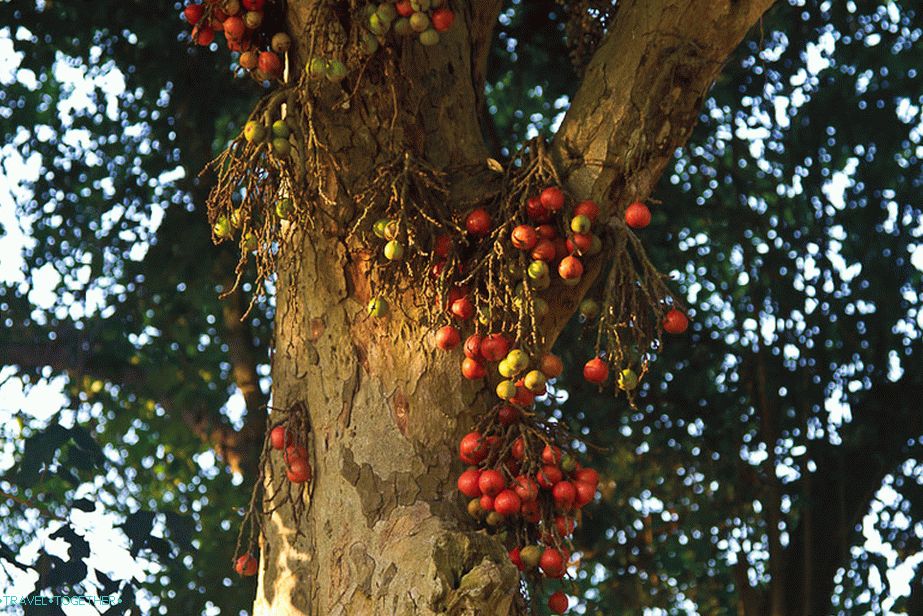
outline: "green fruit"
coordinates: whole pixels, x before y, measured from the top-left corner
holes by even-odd
[[[431,4],[430,0],[411,0],[410,4],[414,11],[420,12],[421,11],[427,11],[431,8]]]
[[[514,349],[507,355],[506,360],[511,370],[515,373],[519,373],[528,367],[529,363],[529,356],[523,351],[518,349]]]
[[[271,40],[271,47],[276,53],[283,54],[289,50],[291,46],[291,39],[288,34],[282,32],[274,34]]]
[[[496,388],[496,393],[499,398],[503,400],[509,400],[516,396],[517,392],[517,386],[510,380],[504,380],[499,383]]]
[[[242,247],[244,251],[249,252],[255,251],[258,247],[258,240],[256,236],[252,231],[248,231],[242,238]]]
[[[481,519],[484,512],[480,505],[480,500],[477,498],[470,500],[467,506],[467,511],[468,515],[475,519]]]
[[[593,320],[599,315],[600,309],[599,302],[589,298],[582,301],[579,307],[579,313],[587,320]]]
[[[220,216],[213,225],[213,232],[215,236],[222,239],[226,239],[232,237],[232,230],[231,225],[227,217],[223,216]]]
[[[396,8],[391,2],[384,2],[378,6],[376,13],[382,21],[390,23],[394,21],[397,16]]]
[[[283,220],[288,220],[294,212],[294,208],[292,200],[289,198],[283,198],[278,200],[275,207],[276,215]]]
[[[320,57],[313,57],[307,64],[305,69],[310,78],[318,80],[324,78],[326,73],[326,61]]]
[[[638,376],[635,371],[629,368],[626,368],[621,371],[618,377],[618,384],[619,388],[625,391],[632,391],[638,386],[639,382]]]
[[[545,388],[546,378],[544,374],[538,370],[532,370],[525,375],[523,383],[528,390],[534,393],[540,392]]]
[[[377,38],[370,33],[363,33],[362,40],[362,48],[365,53],[369,55],[374,54],[379,48],[380,44]]]
[[[327,80],[333,82],[341,82],[348,74],[347,68],[343,62],[339,60],[333,59],[326,62],[326,73],[325,75]]]
[[[283,138],[288,138],[291,132],[288,125],[285,121],[280,119],[273,122],[271,127],[272,133],[274,137]]]
[[[601,239],[597,236],[593,234],[591,241],[591,245],[587,252],[587,256],[594,256],[600,253],[602,249],[602,243]]]
[[[415,12],[410,16],[409,20],[411,28],[416,32],[421,33],[427,30],[430,25],[430,20],[427,14],[420,12]]]
[[[389,240],[384,247],[384,254],[387,259],[393,261],[401,260],[404,255],[404,247],[396,240]]]
[[[386,239],[385,230],[386,226],[391,222],[389,219],[384,218],[376,221],[373,226],[373,232],[375,236],[382,239]]]
[[[370,300],[368,307],[368,314],[375,318],[381,318],[387,315],[389,310],[387,302],[382,298],[377,297]]]
[[[414,33],[410,23],[409,19],[405,17],[400,17],[394,24],[393,28],[395,33],[400,36],[408,36]]]
[[[393,240],[397,238],[399,230],[398,222],[392,219],[388,220],[383,229],[384,238],[389,240]]]
[[[487,515],[486,520],[487,524],[491,526],[499,526],[505,522],[505,517],[495,511],[492,511]]]
[[[383,20],[382,19],[377,12],[369,17],[369,30],[374,34],[381,36],[387,33],[390,27],[390,22]]]
[[[535,545],[531,545],[522,548],[520,551],[520,558],[525,566],[530,569],[536,568],[539,564],[541,557],[543,551],[541,547]]]
[[[549,311],[549,306],[546,300],[537,296],[533,301],[533,306],[536,317],[541,318],[547,315]]]
[[[242,226],[243,218],[243,212],[242,208],[237,208],[232,211],[230,218],[230,222],[233,228],[238,229]]]
[[[512,378],[515,374],[515,372],[507,361],[508,360],[504,359],[499,362],[498,367],[498,371],[500,375],[506,378]]]
[[[564,454],[560,463],[562,471],[568,473],[573,472],[576,468],[576,460],[568,454]]]
[[[261,143],[265,138],[266,134],[263,125],[256,121],[251,120],[246,123],[244,129],[244,138],[250,143]]]
[[[273,153],[282,158],[288,158],[291,150],[291,146],[287,138],[277,137],[272,140]]]
[[[532,287],[537,290],[540,291],[547,289],[551,285],[551,280],[549,276],[546,276],[532,281]]]
[[[538,260],[530,262],[527,272],[529,278],[536,280],[549,277],[550,271],[546,262]]]
[[[425,46],[433,46],[439,43],[439,34],[435,30],[431,29],[427,29],[420,33],[419,38],[421,44]]]
[[[589,232],[593,223],[588,216],[581,214],[573,218],[570,225],[571,229],[574,233],[585,234]]]

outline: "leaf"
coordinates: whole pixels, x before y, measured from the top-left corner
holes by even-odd
[[[16,483],[21,487],[26,488],[34,486],[38,481],[43,467],[51,464],[58,450],[68,439],[70,431],[59,424],[54,424],[26,439],[23,449],[23,453],[16,472]]]
[[[82,498],[77,500],[72,503],[72,507],[79,510],[86,512],[91,512],[95,511],[96,506],[94,501],[87,498]]]

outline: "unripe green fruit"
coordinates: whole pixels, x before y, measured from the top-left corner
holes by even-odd
[[[384,247],[384,254],[387,259],[393,261],[401,260],[404,255],[404,247],[396,240],[389,240]]]
[[[378,6],[376,13],[382,21],[390,23],[394,21],[397,15],[395,5],[389,2],[384,2]]]
[[[514,376],[515,372],[505,358],[499,362],[498,367],[498,371],[500,375],[506,378],[510,378]]]
[[[514,349],[507,355],[506,360],[510,367],[515,373],[519,373],[528,367],[529,363],[529,356],[523,351],[518,349]]]
[[[517,392],[517,386],[510,380],[504,380],[499,383],[496,388],[496,393],[499,398],[503,400],[509,400],[516,396]]]
[[[338,82],[343,80],[347,75],[347,68],[343,62],[339,60],[333,59],[326,62],[326,71],[325,75],[327,79],[332,82]]]
[[[549,311],[549,306],[546,300],[540,297],[536,297],[533,301],[533,306],[536,317],[541,318],[547,315]]]
[[[246,123],[244,129],[244,136],[247,141],[251,143],[261,143],[265,138],[266,134],[263,125],[256,121],[251,120]]]
[[[599,303],[593,299],[587,298],[582,301],[579,307],[580,314],[587,320],[593,320],[599,315],[600,309]]]
[[[248,231],[242,238],[242,247],[244,251],[248,252],[252,252],[258,248],[258,240],[256,236],[252,231]]]
[[[527,272],[529,278],[536,280],[549,277],[550,271],[546,262],[538,260],[530,262]]]
[[[385,230],[386,226],[391,222],[390,219],[384,218],[376,221],[373,226],[373,232],[375,236],[382,239],[386,239]]]
[[[230,218],[230,222],[233,228],[238,229],[242,226],[243,218],[243,213],[242,208],[235,208],[231,213]]]
[[[538,370],[532,370],[525,375],[523,383],[528,390],[534,393],[539,392],[545,387],[546,379],[545,375]]]
[[[283,54],[289,50],[291,45],[291,39],[288,34],[282,32],[274,34],[271,40],[271,47],[276,53]]]
[[[368,314],[375,318],[381,318],[387,315],[389,308],[385,299],[376,297],[369,302],[368,309]]]
[[[415,12],[409,17],[410,25],[414,31],[420,33],[424,32],[430,25],[430,21],[427,14],[420,12]]]
[[[221,216],[216,221],[213,226],[214,235],[219,238],[226,239],[232,237],[232,229],[229,221],[226,216]]]
[[[567,454],[564,454],[561,461],[561,469],[566,473],[570,473],[576,470],[576,460],[571,456]]]
[[[374,54],[379,48],[380,44],[377,38],[370,33],[363,33],[362,40],[362,48],[365,53],[369,55]]]
[[[600,253],[602,249],[602,243],[601,239],[597,236],[593,234],[590,247],[587,252],[587,256],[594,256]]]
[[[585,234],[589,232],[593,223],[588,216],[582,214],[572,218],[570,226],[573,233]]]
[[[405,17],[399,17],[395,22],[393,28],[395,33],[400,36],[409,36],[414,32],[411,26],[409,19]]]
[[[433,46],[439,43],[439,34],[433,29],[427,29],[420,33],[419,39],[421,44],[425,46]]]
[[[413,10],[417,12],[428,11],[431,7],[431,0],[411,0],[410,3]]]
[[[307,64],[305,69],[311,79],[320,79],[325,77],[326,71],[326,61],[320,57],[313,57]]]
[[[283,198],[278,200],[275,207],[276,215],[281,219],[288,220],[294,212],[294,208],[292,200],[289,198]]]
[[[541,547],[535,545],[531,545],[522,548],[520,551],[520,559],[527,568],[532,569],[536,568],[539,564],[541,557],[543,551]]]
[[[475,519],[482,519],[484,511],[481,507],[479,499],[475,498],[470,501],[467,506],[467,511],[468,515]]]
[[[273,152],[281,158],[288,158],[292,147],[286,138],[276,137],[272,141]]]
[[[578,285],[582,281],[582,277],[575,278],[561,279],[563,284],[568,287],[573,287]]]
[[[493,526],[499,526],[505,522],[505,517],[495,511],[491,511],[487,516],[486,521],[488,525]]]
[[[381,36],[388,32],[390,26],[390,22],[383,20],[376,11],[369,19],[369,30],[374,34]]]
[[[638,386],[639,382],[638,376],[631,368],[626,368],[621,371],[618,378],[618,384],[619,388],[625,391],[632,391]]]
[[[285,138],[289,137],[290,131],[288,124],[283,120],[277,120],[273,122],[271,129],[274,137]]]
[[[550,286],[551,282],[550,276],[544,276],[546,277],[539,278],[532,281],[532,287],[537,290],[540,291],[547,289]]]

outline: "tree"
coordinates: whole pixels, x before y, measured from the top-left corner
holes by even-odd
[[[564,378],[577,403],[588,409],[578,419],[589,427],[595,442],[615,443],[617,449],[598,457],[619,487],[607,492],[599,513],[586,520],[581,537],[588,548],[605,536],[604,529],[615,529],[631,537],[627,550],[596,551],[617,584],[585,582],[599,593],[598,607],[606,613],[657,604],[672,607],[685,595],[705,610],[739,604],[744,613],[823,613],[827,608],[837,569],[849,563],[845,548],[835,552],[825,549],[829,544],[849,545],[856,518],[866,511],[873,492],[912,451],[906,440],[919,434],[907,393],[920,389],[913,361],[920,362],[911,334],[870,331],[863,317],[847,318],[857,301],[822,289],[827,303],[809,323],[818,332],[807,336],[793,326],[764,346],[739,344],[708,332],[739,332],[746,339],[749,326],[743,320],[719,317],[726,304],[713,300],[697,303],[695,345],[669,344],[637,397],[643,412],[627,411],[618,419],[619,438],[610,422],[594,417],[590,409],[601,409],[598,396]],[[320,613],[333,612],[333,601],[348,614],[373,612],[372,606],[389,613],[476,609],[491,613],[518,609],[512,599],[516,576],[499,546],[463,522],[451,490],[459,468],[453,461],[455,442],[490,405],[486,395],[460,383],[455,364],[418,345],[423,331],[402,330],[400,314],[386,322],[364,319],[365,301],[371,297],[368,262],[345,259],[355,248],[341,239],[342,229],[309,230],[296,228],[278,259],[276,353],[273,364],[274,405],[283,407],[302,400],[309,410],[315,479],[310,505],[300,527],[306,535],[292,539],[293,523],[287,512],[278,513],[266,527],[267,542],[262,553],[261,588],[257,596],[257,609],[277,610],[288,601],[303,609],[310,604]],[[256,456],[264,429],[258,409],[265,399],[259,394],[257,360],[240,350],[265,348],[267,313],[257,313],[257,328],[240,330],[236,324],[247,303],[235,294],[224,311],[214,303],[214,283],[231,285],[222,279],[234,266],[225,253],[213,263],[201,242],[206,233],[200,214],[173,207],[166,209],[176,222],[164,223],[144,268],[132,266],[124,256],[118,265],[139,272],[133,276],[110,265],[109,275],[135,283],[119,302],[118,325],[107,322],[90,335],[69,327],[70,318],[42,325],[22,319],[22,329],[5,341],[4,354],[36,377],[46,365],[71,375],[75,402],[100,401],[129,409],[124,418],[103,418],[96,438],[118,440],[137,416],[162,435],[137,456],[156,455],[157,440],[191,452],[202,445],[193,443],[186,428],[167,432],[171,419],[178,419],[207,443],[215,443],[226,459],[253,476]],[[647,3],[643,6],[620,5],[610,18],[608,34],[585,69],[585,78],[550,149],[559,168],[566,171],[567,189],[575,195],[594,198],[619,213],[629,201],[646,196],[692,128],[706,94],[727,56],[764,8],[738,5],[727,15],[715,2],[675,9],[670,3]],[[732,61],[727,77],[712,91],[694,143],[677,163],[678,190],[665,181],[657,191],[658,198],[673,202],[693,202],[688,195],[720,194],[719,209],[701,215],[690,207],[687,228],[706,232],[714,245],[742,251],[747,260],[744,266],[715,257],[681,232],[679,246],[694,253],[681,281],[687,291],[717,280],[730,294],[743,269],[750,277],[742,292],[733,291],[734,314],[746,315],[760,305],[764,315],[786,315],[800,308],[804,293],[786,293],[776,280],[791,278],[795,284],[802,269],[787,253],[797,246],[811,255],[810,241],[827,242],[839,220],[827,213],[822,225],[813,226],[811,211],[824,211],[824,207],[800,208],[776,196],[777,178],[802,177],[814,204],[823,196],[823,172],[801,173],[812,166],[804,156],[826,158],[829,168],[844,168],[862,139],[837,141],[823,131],[801,130],[803,140],[792,148],[790,131],[772,135],[772,144],[785,143],[776,160],[764,152],[759,158],[775,163],[770,174],[748,159],[745,137],[732,138],[732,148],[725,146],[729,110],[736,109],[741,92],[762,101],[764,80],[746,59],[756,57],[763,44],[757,36],[751,48],[743,50],[743,67]],[[511,145],[524,132],[522,123],[505,108],[492,115],[497,125],[485,129],[490,146],[483,145],[481,124],[487,122],[481,91],[485,80],[494,85],[508,78],[485,67],[487,53],[500,53],[488,34],[499,6],[478,8],[461,14],[453,32],[432,49],[406,43],[402,58],[378,58],[387,66],[396,61],[405,70],[406,80],[391,74],[385,82],[364,81],[349,108],[372,110],[363,121],[330,105],[318,105],[313,115],[321,140],[347,162],[334,190],[324,183],[326,195],[336,194],[337,209],[355,206],[345,196],[356,192],[393,153],[372,147],[355,135],[380,134],[379,142],[389,146],[392,84],[397,84],[402,103],[395,123],[409,152],[450,173],[450,202],[461,214],[477,196],[497,190],[503,181],[483,161],[498,150],[497,143]],[[919,287],[919,274],[906,259],[893,261],[886,257],[906,251],[911,237],[903,232],[874,234],[883,259],[867,263],[861,255],[863,241],[840,242],[854,252],[847,262],[863,262],[887,274],[863,287],[865,301],[874,303],[886,324],[912,321],[916,300],[903,300],[893,290]],[[791,11],[779,11],[765,27],[775,45],[767,46],[763,57],[780,48],[784,52],[769,65],[785,74],[796,73],[802,44],[828,23],[837,23],[837,32],[844,32],[854,23],[881,23],[881,17],[863,22],[854,9],[813,7],[796,26]],[[896,155],[890,160],[866,156],[860,168],[869,176],[853,185],[857,201],[865,198],[866,185],[887,187],[891,178],[905,178],[905,190],[920,180],[913,151],[905,142],[908,127],[888,128],[886,111],[873,124],[885,128],[890,140],[875,146]],[[74,225],[38,222],[36,237],[73,240],[75,227],[93,235],[93,215],[83,218],[55,193],[77,194],[93,181],[73,172],[73,189],[57,177],[41,177],[35,186],[38,203],[57,203]],[[800,429],[816,424],[833,385],[846,382],[837,372],[861,367],[864,385],[848,395],[854,409],[864,408],[848,426],[827,428],[834,440],[806,436]],[[754,440],[777,443],[778,452],[790,452],[802,442],[811,449],[797,469],[818,465],[818,470],[789,483],[774,480],[776,469],[792,464],[771,459],[776,447],[764,463],[742,464],[734,459],[740,447]],[[178,116],[187,121],[185,135],[216,124],[195,100],[205,92],[226,92],[222,77],[209,68],[191,64],[190,76],[216,76],[212,87],[193,88]],[[549,5],[515,13],[524,23],[504,24],[505,36],[543,32],[529,51],[548,47],[558,21],[548,19]],[[823,122],[832,97],[850,100],[853,81],[830,76],[807,109],[797,109],[796,117]],[[728,551],[718,543],[748,525],[751,541],[768,545],[769,558],[761,557],[758,549],[747,555],[746,566],[723,566],[717,562]],[[237,433],[217,410],[233,375],[242,390],[249,393],[246,429]],[[911,94],[913,60],[887,62],[893,78],[875,87],[894,89],[882,109],[894,109],[904,93]],[[628,499],[651,489],[674,512],[665,528],[658,527],[653,517],[633,510]],[[160,337],[179,344],[144,344],[138,369],[126,368],[137,349],[125,344],[124,332],[136,332],[153,320]],[[552,307],[552,316],[545,322],[546,344],[562,329],[579,296],[575,293],[554,293],[565,300]],[[663,486],[674,469],[681,469],[691,477],[701,474],[719,481],[721,488],[696,495],[694,487],[706,483],[698,478],[690,486]],[[902,6],[890,46],[900,51],[904,40],[913,40],[913,11]],[[7,127],[31,125],[42,96],[35,91],[15,93],[37,103],[22,105]],[[41,243],[40,257],[67,271],[70,247],[46,242]],[[839,109],[835,129],[867,125],[871,113],[860,106],[854,115]],[[764,233],[783,234],[786,243],[774,247],[774,235],[747,248],[741,230],[720,221],[743,219],[742,226],[761,239]],[[148,33],[142,40],[157,40],[149,19],[135,9],[117,17],[138,21],[128,30]],[[156,494],[165,480],[193,475],[173,463],[143,490]],[[89,32],[96,32],[113,18],[101,2],[98,15],[78,15]],[[24,297],[7,292],[4,309],[19,318],[33,311]],[[912,220],[920,218],[907,192],[884,195]],[[880,58],[860,50],[843,58],[843,67],[876,66]],[[903,377],[886,384],[890,352],[902,348]],[[855,207],[857,226],[882,225],[878,208]],[[594,260],[577,292],[599,292],[592,282],[609,258]],[[704,463],[697,454],[683,455],[682,444],[703,448],[721,454],[719,462]],[[179,281],[198,281],[197,296],[176,299],[172,293]],[[139,514],[127,528],[140,541],[154,522]],[[301,32],[300,25],[314,20],[295,5],[289,18],[289,32]],[[237,493],[230,501],[240,507],[245,498],[218,480],[209,490],[210,497]],[[672,249],[652,245],[654,262],[669,267],[676,259]],[[213,350],[204,357],[188,350],[202,331],[209,331],[212,341],[198,344]],[[563,354],[569,365],[578,367],[593,351],[575,348]],[[810,381],[798,378],[798,366],[832,366]],[[677,556],[678,546],[690,538],[701,554]],[[212,365],[220,380],[211,383],[193,368]],[[234,369],[222,364],[224,354],[217,340],[228,340]],[[322,88],[321,102],[341,101],[344,93]],[[208,155],[189,156],[187,168],[194,171],[203,165]],[[133,191],[130,180],[113,192],[127,202]],[[304,63],[306,40],[296,39],[298,66]],[[655,580],[679,580],[679,591],[665,590]],[[631,35],[639,31],[669,33],[645,37],[640,47]],[[696,528],[708,536],[710,528],[721,529],[715,539],[696,540]],[[912,534],[891,528],[898,541],[913,544]],[[802,354],[796,361],[786,356],[785,344],[793,344]],[[872,442],[881,459],[870,465],[865,458]],[[131,241],[110,247],[111,253],[127,255]],[[195,203],[203,203],[204,190],[189,184]],[[93,393],[95,379],[119,385]],[[80,432],[74,432],[73,443],[60,451],[80,450]],[[704,416],[694,410],[704,403],[720,412]],[[223,312],[226,317],[217,328],[206,317]],[[73,55],[93,54],[79,42],[74,43]],[[148,400],[157,400],[158,414],[142,410]],[[50,429],[35,436],[37,443],[52,436],[61,432]],[[123,65],[142,66],[141,56],[128,56]],[[839,523],[818,526],[816,520],[830,520],[835,507]],[[37,12],[34,16],[63,21],[59,13]],[[190,411],[190,401],[203,392],[212,392]],[[762,205],[784,221],[767,222]],[[175,364],[190,366],[178,373],[158,368]],[[46,460],[47,468],[61,470],[61,458]],[[168,36],[157,49],[179,49]],[[824,275],[842,278],[832,266],[821,266]],[[815,342],[825,338],[836,342],[831,351]],[[36,66],[49,66],[50,61],[29,54]],[[796,395],[775,396],[780,383]],[[157,91],[158,80],[152,75],[145,91]],[[98,255],[101,241],[83,240]],[[41,32],[42,23],[16,17]],[[297,580],[313,580],[307,595]],[[37,150],[58,144],[29,141]],[[652,447],[652,454],[635,458],[643,446]],[[523,53],[520,62],[534,62],[537,55]],[[667,225],[655,209],[655,228]],[[169,164],[146,157],[153,169]],[[129,47],[115,47],[130,55],[144,53]],[[166,269],[156,266],[164,261],[184,266]],[[163,399],[166,391],[181,393],[175,400]],[[747,568],[755,573],[755,588],[747,580]],[[240,118],[245,102],[228,116]],[[637,473],[637,460],[646,461],[643,474]],[[493,87],[490,102],[503,100]],[[685,428],[703,423],[694,436]],[[603,95],[615,90],[626,92],[624,97]],[[566,331],[564,340],[571,343],[577,335]],[[797,503],[794,509],[783,508],[782,501]],[[713,31],[699,26],[703,21],[714,24]],[[701,370],[713,375],[714,379],[700,379]],[[831,313],[843,320],[825,323]],[[29,489],[20,472],[18,486]],[[728,356],[736,358],[729,366],[721,363]],[[777,42],[784,32],[790,45]],[[725,507],[734,515],[714,514]],[[696,267],[707,267],[708,275],[699,274]],[[80,379],[85,373],[91,381],[84,386]],[[763,504],[762,512],[753,508],[756,500]],[[628,439],[623,428],[636,428]],[[603,126],[614,130],[605,134],[597,132]],[[800,524],[792,542],[790,529]],[[32,50],[44,50],[41,44],[33,43]],[[100,269],[108,261],[97,256]],[[114,161],[118,152],[103,154]],[[736,382],[755,384],[750,390]],[[714,22],[702,18],[717,13]],[[786,532],[774,534],[780,523]],[[771,83],[785,83],[773,75]],[[204,528],[210,519],[199,517]],[[269,421],[285,416],[277,412]],[[787,598],[800,603],[787,606]],[[115,494],[126,487],[113,486]],[[180,567],[169,574],[180,576]],[[861,575],[852,578],[861,586]]]

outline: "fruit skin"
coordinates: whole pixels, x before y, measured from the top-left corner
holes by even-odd
[[[577,252],[580,254],[589,254],[593,244],[594,235],[587,233],[575,233],[567,239],[565,245],[568,251]]]
[[[239,59],[239,63],[241,67],[247,70],[251,70],[256,68],[258,64],[258,56],[257,52],[253,51],[245,51],[240,55]]]
[[[227,217],[220,216],[213,225],[213,232],[216,237],[223,239],[230,238],[232,235],[231,225]]]
[[[404,247],[396,240],[391,240],[384,246],[384,255],[388,260],[395,261],[401,260],[404,255]]]
[[[277,450],[281,450],[285,448],[287,444],[292,442],[292,437],[288,432],[284,426],[277,426],[270,432],[270,440],[272,448]]]
[[[436,331],[436,346],[443,350],[449,351],[457,347],[460,343],[460,334],[457,328],[450,325],[446,325]]]
[[[528,477],[520,474],[513,482],[513,489],[523,502],[535,501],[538,497],[539,487],[535,481]]]
[[[619,373],[618,380],[618,384],[619,388],[625,391],[632,391],[637,387],[639,382],[638,375],[630,368],[626,368]]]
[[[514,247],[520,250],[527,251],[531,250],[538,241],[538,237],[534,228],[528,225],[519,225],[513,229],[511,236],[511,240]]]
[[[525,375],[524,380],[524,385],[530,392],[537,393],[545,390],[545,381],[546,379],[544,374],[538,370],[532,370]]]
[[[478,483],[480,490],[484,494],[495,498],[500,492],[504,490],[505,482],[501,473],[494,469],[488,469],[481,472]]]
[[[476,237],[484,237],[490,233],[492,221],[490,214],[482,208],[477,208],[466,216],[465,227],[469,234]]]
[[[265,4],[265,0],[242,0],[243,7],[250,11],[261,11]]]
[[[584,482],[591,485],[595,488],[599,482],[599,474],[595,469],[589,468],[583,468],[574,472],[574,479],[579,482]]]
[[[432,24],[435,31],[440,33],[448,31],[453,25],[455,17],[454,13],[449,8],[439,8],[432,13]]]
[[[507,338],[503,334],[495,333],[489,335],[482,340],[480,344],[480,353],[482,357],[488,361],[500,361],[508,354],[510,344]]]
[[[539,565],[542,553],[542,548],[536,545],[532,545],[521,548],[519,551],[519,555],[522,562],[528,569],[533,569]]]
[[[582,277],[584,269],[582,264],[578,258],[574,256],[567,256],[562,259],[558,269],[559,275],[566,280],[578,280]]]
[[[627,207],[625,213],[625,221],[628,226],[634,229],[642,229],[648,226],[651,221],[651,213],[648,207],[644,204],[636,201]]]
[[[529,407],[533,404],[536,394],[527,389],[524,384],[524,380],[520,379],[516,383],[517,390],[515,396],[509,401],[521,407]],[[541,391],[536,393],[544,394],[544,386]]]
[[[259,28],[262,23],[263,19],[263,13],[260,11],[254,11],[250,10],[252,11],[247,11],[244,15],[244,20],[246,27],[250,30],[255,30]]]
[[[369,302],[367,310],[369,315],[375,318],[380,318],[386,316],[388,312],[388,303],[382,298],[375,297]]]
[[[467,512],[472,518],[479,519],[482,517],[485,512],[481,507],[480,502],[480,498],[475,498],[468,502],[467,508]]]
[[[581,508],[592,501],[595,497],[596,489],[596,485],[579,480],[574,482],[575,494],[575,498],[574,503],[576,507]]]
[[[525,566],[520,557],[520,547],[515,547],[507,552],[512,563],[521,571],[525,571]]]
[[[464,495],[469,498],[479,498],[482,494],[478,484],[479,479],[481,472],[476,469],[466,469],[459,477],[457,481],[458,490]]]
[[[258,60],[258,70],[272,77],[280,76],[282,71],[282,65],[281,60],[277,54],[271,51],[264,51],[260,53]]]
[[[439,40],[439,34],[433,29],[427,29],[420,33],[419,38],[420,43],[425,46],[429,47],[438,44]],[[488,516],[488,523],[490,523],[490,516]]]
[[[565,198],[563,193],[558,187],[548,187],[543,190],[540,196],[541,205],[547,210],[551,212],[555,212],[561,209],[564,205]]]
[[[552,548],[546,548],[543,552],[540,558],[539,565],[544,575],[551,578],[559,578],[563,577],[565,570],[565,565],[564,558],[559,550]]]
[[[251,120],[246,123],[244,129],[244,136],[247,141],[251,143],[257,142],[261,142],[265,139],[266,133],[265,127],[257,121]]]
[[[509,380],[503,380],[496,387],[496,393],[499,398],[503,400],[511,400],[516,396],[517,392],[516,384]]]
[[[553,486],[552,493],[556,508],[562,511],[567,511],[572,510],[576,496],[576,490],[573,484],[568,481],[560,481]]]
[[[326,62],[324,75],[327,80],[336,83],[342,81],[348,75],[348,70],[345,64],[341,61],[337,59],[331,59]]]
[[[549,224],[543,224],[536,227],[536,233],[540,239],[554,240],[558,237],[558,233],[556,229],[553,225]]]
[[[593,200],[586,200],[579,203],[574,209],[574,216],[582,215],[586,216],[592,222],[596,221],[600,212],[599,206]]]
[[[563,479],[563,475],[561,471],[558,467],[551,465],[544,465],[536,475],[537,483],[544,489],[549,490],[553,489],[554,485]]]
[[[309,463],[304,458],[298,457],[293,457],[288,462],[288,466],[286,470],[286,476],[290,482],[297,484],[309,482],[311,478],[311,469]]]
[[[576,523],[573,517],[562,515],[557,515],[554,519],[555,528],[561,537],[567,537],[573,534],[576,527]]]
[[[492,511],[487,515],[486,520],[487,524],[491,526],[498,526],[504,523],[505,517],[495,511]]]
[[[462,462],[467,464],[476,465],[485,459],[489,453],[489,447],[487,442],[479,432],[470,432],[461,439],[459,446],[459,456]]]
[[[532,524],[536,524],[540,522],[542,518],[542,514],[541,509],[537,500],[527,501],[523,502],[520,513],[524,521]]]
[[[450,236],[446,234],[442,234],[436,239],[434,251],[437,256],[444,258],[448,257],[450,251],[452,247],[452,240]]]
[[[193,25],[197,24],[203,15],[204,13],[204,6],[202,5],[191,4],[184,7],[183,14],[187,22]]]
[[[291,131],[288,125],[285,121],[280,119],[273,122],[271,126],[271,132],[274,137],[289,138]]]
[[[506,360],[512,370],[516,373],[520,372],[529,366],[529,356],[523,351],[518,349],[514,349],[508,353]]]
[[[593,358],[586,363],[584,367],[583,374],[586,381],[598,385],[603,383],[608,379],[609,368],[605,361],[600,358]]]
[[[246,31],[246,28],[242,18],[237,16],[229,17],[222,23],[226,38],[233,40],[240,40],[244,35]]]
[[[284,54],[291,48],[291,39],[287,33],[279,32],[274,34],[271,40],[271,49],[277,53]]]
[[[570,224],[571,231],[577,234],[588,234],[592,226],[592,222],[588,216],[581,214],[573,217]]]
[[[559,357],[551,353],[547,353],[540,359],[539,368],[544,375],[548,378],[558,378],[563,372],[564,367],[563,363]]]
[[[504,516],[511,516],[519,513],[521,506],[521,500],[517,493],[509,489],[505,489],[498,493],[494,500],[494,510]]]
[[[473,317],[475,310],[473,305],[467,297],[462,297],[452,302],[450,309],[451,313],[457,318],[461,320],[466,321]]]
[[[533,197],[528,199],[526,207],[526,215],[537,222],[542,223],[549,220],[551,213],[542,206],[540,197]]]
[[[582,301],[579,307],[579,313],[587,320],[593,320],[599,315],[600,309],[599,303],[595,299],[588,298]]]
[[[480,348],[483,340],[479,334],[475,333],[470,336],[466,339],[463,347],[463,351],[466,357],[477,360],[483,359]]]
[[[531,253],[531,259],[548,262],[555,260],[556,254],[556,249],[552,240],[544,239],[540,239],[536,244]]]
[[[543,463],[550,465],[556,465],[560,463],[562,459],[562,452],[560,448],[556,446],[546,445],[543,450],[541,456]]]
[[[684,333],[687,330],[689,322],[688,317],[682,312],[676,309],[671,309],[665,315],[662,323],[664,330],[668,333],[676,335]]]
[[[283,220],[288,220],[294,212],[294,207],[291,198],[283,198],[277,201],[275,208],[276,215]]]
[[[483,378],[487,375],[486,368],[483,363],[475,359],[467,357],[462,362],[461,369],[463,376],[470,380],[474,380]]]
[[[201,46],[208,46],[213,42],[215,37],[214,30],[209,27],[198,28],[195,32],[194,39],[197,44]]]
[[[239,557],[235,562],[234,568],[238,575],[249,577],[255,575],[258,570],[258,562],[255,557],[249,554],[246,554]]]
[[[511,454],[514,459],[518,460],[522,460],[525,454],[525,443],[524,439],[520,435],[514,442],[511,449]]]
[[[415,12],[411,4],[410,0],[401,0],[395,4],[395,7],[398,15],[402,17],[409,17]]]
[[[561,591],[557,591],[549,597],[548,604],[549,610],[554,614],[564,614],[567,612],[569,605],[569,601],[565,593]]]

